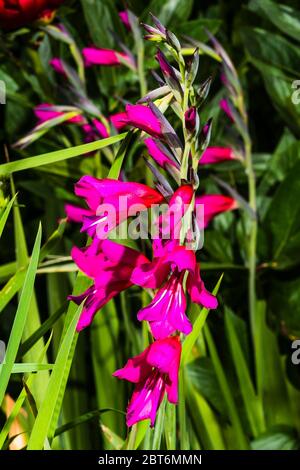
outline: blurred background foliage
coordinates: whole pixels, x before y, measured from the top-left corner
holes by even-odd
[[[155,430],[138,429],[135,445],[152,448],[186,447],[211,449],[220,448],[294,449],[299,447],[300,417],[300,366],[291,364],[292,341],[300,336],[300,103],[292,103],[293,82],[300,79],[300,9],[297,1],[279,2],[268,0],[230,1],[159,0],[144,1],[131,0],[127,5],[143,21],[149,22],[148,12],[152,12],[184,41],[189,37],[208,45],[207,29],[216,36],[228,53],[237,69],[247,104],[257,187],[258,222],[257,267],[257,350],[251,339],[247,301],[247,242],[243,239],[242,220],[238,212],[219,215],[206,231],[204,248],[199,255],[203,277],[208,287],[213,288],[223,271],[224,275],[219,292],[220,308],[211,314],[183,371],[184,398],[177,415],[179,431],[171,436],[176,416],[170,406],[163,408]],[[85,241],[75,226],[58,222],[64,215],[64,203],[74,202],[73,185],[86,172],[102,178],[108,174],[113,154],[100,150],[89,156],[81,156],[6,176],[1,179],[0,211],[6,207],[9,196],[18,193],[12,216],[8,218],[1,240],[0,338],[7,342],[18,303],[18,294],[24,282],[24,274],[40,220],[43,228],[43,253],[37,273],[34,296],[29,309],[30,321],[17,357],[31,363],[39,362],[37,357],[53,330],[48,356],[49,364],[54,363],[60,348],[62,330],[76,310],[72,305],[66,313],[66,298],[74,286],[75,268],[68,256],[73,245],[82,246]],[[130,391],[126,385],[111,377],[111,373],[125,362],[126,358],[143,350],[147,334],[134,319],[139,306],[147,302],[147,295],[135,286],[102,309],[91,327],[79,335],[66,390],[58,400],[56,432],[60,436],[53,440],[53,447],[69,449],[120,448],[127,443],[123,413],[91,411],[112,408],[124,411]],[[1,163],[83,144],[83,134],[78,126],[59,124],[22,151],[11,146],[37,124],[32,109],[40,103],[80,106],[78,98],[66,84],[65,78],[55,73],[48,63],[52,57],[60,57],[75,68],[69,45],[47,33],[44,27],[31,26],[0,35],[0,77],[7,85],[7,104],[1,107]],[[90,44],[119,50],[120,41],[136,54],[136,46],[133,35],[125,29],[117,14],[125,5],[109,0],[65,1],[55,17],[65,25],[79,50]],[[136,102],[140,97],[140,76],[126,67],[94,67],[86,70],[86,97],[106,116],[123,110],[125,102]],[[220,79],[220,63],[207,53],[200,56],[199,82],[213,76],[211,92],[201,114],[202,123],[213,116],[212,145],[239,147],[239,138],[219,106],[219,100],[227,95]],[[247,199],[247,179],[238,161],[202,169],[200,174],[201,188],[207,192],[221,192],[215,175]],[[47,371],[32,375],[32,400],[28,391],[24,414],[18,413],[19,429],[31,430],[35,417],[32,401],[40,408],[50,375]],[[122,169],[128,180],[147,182],[144,160],[145,148],[135,140],[126,156]],[[149,71],[158,67],[154,59],[155,44],[145,43],[145,74],[148,90],[154,89],[156,83]],[[23,387],[20,374],[13,374],[7,391],[15,401]],[[7,400],[2,408],[1,423],[5,425]],[[24,339],[32,339],[32,344],[24,347]],[[79,418],[65,430],[61,426]],[[3,446],[10,445],[4,432]],[[191,310],[194,319],[199,312]],[[37,329],[40,335],[31,337]]]

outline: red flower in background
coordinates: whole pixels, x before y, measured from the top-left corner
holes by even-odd
[[[45,11],[53,10],[59,6],[64,0],[0,0],[0,27],[6,30],[10,30],[18,28],[34,21],[43,15]]]

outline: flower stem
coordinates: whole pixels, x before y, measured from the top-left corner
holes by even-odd
[[[144,47],[143,45],[139,45],[137,55],[137,62],[138,74],[140,86],[140,93],[141,97],[145,96],[147,93],[147,83],[145,78],[144,67]]]

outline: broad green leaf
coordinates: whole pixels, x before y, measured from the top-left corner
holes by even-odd
[[[34,288],[34,282],[38,263],[41,239],[41,225],[39,227],[32,253],[31,259],[29,264],[21,294],[19,303],[10,335],[5,357],[0,376],[0,403],[2,403],[9,379],[21,340],[26,322],[32,297]]]
[[[178,0],[152,0],[150,4],[147,8],[147,14],[150,12],[158,17],[162,24],[169,27],[173,25],[179,24],[188,18],[191,12],[193,5],[193,0],[184,0],[186,1]]]
[[[278,188],[272,200],[264,220],[264,225],[266,232],[269,237],[271,248],[271,260],[280,269],[293,266],[300,261],[300,208],[298,202],[300,195],[300,181],[299,177],[300,167],[300,161],[294,165],[294,166],[285,179]]]
[[[267,451],[276,450],[300,450],[300,441],[294,429],[287,426],[277,426],[261,435],[250,443],[253,450],[269,450]]]
[[[252,29],[247,27],[241,30],[241,36],[248,53],[250,56],[266,65],[270,65],[288,73],[295,77],[300,76],[299,66],[300,58],[300,53],[299,48],[294,45],[282,36],[268,31],[257,28]]]
[[[259,14],[271,22],[280,30],[285,34],[289,36],[298,41],[300,40],[300,12],[291,7],[292,6],[282,4],[275,1],[267,0],[251,0],[249,3],[248,8],[253,11]]]

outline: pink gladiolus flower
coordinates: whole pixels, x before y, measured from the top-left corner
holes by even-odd
[[[109,118],[112,124],[115,128],[116,130],[120,130],[127,126],[126,118],[127,120],[127,116],[126,112],[119,112],[121,113],[116,113],[111,115]]]
[[[224,161],[231,160],[235,159],[236,157],[234,152],[231,148],[223,147],[208,147],[204,152],[199,161],[200,166],[201,165],[210,164],[220,163]]]
[[[200,224],[200,228],[206,228],[212,219],[219,214],[224,212],[238,208],[238,204],[236,200],[231,197],[218,194],[207,194],[205,195],[197,196],[195,200],[195,205],[202,204],[204,205],[204,221],[198,221],[198,224]]]
[[[93,213],[90,209],[86,209],[70,204],[65,204],[64,208],[67,216],[67,220],[70,222],[83,223],[84,219],[84,217],[91,216],[93,215]]]
[[[34,108],[34,112],[36,116],[39,120],[38,124],[42,124],[42,123],[47,121],[58,117],[63,115],[64,113],[68,112],[65,107],[57,106],[47,103],[43,103],[38,105]],[[75,124],[82,124],[86,123],[84,117],[79,114],[78,115],[73,117],[69,119],[68,120],[67,122]]]
[[[82,128],[85,134],[85,141],[87,142],[91,142],[99,139],[99,135],[102,138],[108,138],[109,134],[105,126],[102,122],[95,118],[93,119],[92,120],[92,125],[87,123],[82,126]]]
[[[54,57],[48,62],[55,71],[56,72],[60,74],[65,75],[65,71],[61,59]]]
[[[150,107],[142,105],[135,105],[127,104],[126,107],[126,116],[125,120],[126,124],[133,126],[144,131],[150,135],[158,138],[162,137],[162,124],[158,118],[150,108]]]
[[[128,360],[124,368],[117,370],[113,375],[118,378],[126,380],[135,384],[135,388],[127,410],[126,422],[128,427],[144,419],[150,419],[152,428],[154,426],[157,412],[166,391],[168,400],[171,403],[178,404],[178,372],[180,363],[181,349],[180,341],[178,336],[174,336],[165,339],[156,341],[149,346],[144,352]]]
[[[122,63],[120,58],[122,58],[131,64],[131,59],[124,53],[108,49],[104,49],[93,47],[87,47],[82,50],[82,53],[84,58],[85,66],[88,67],[93,65],[112,66],[120,65]]]
[[[217,299],[207,291],[201,278],[194,251],[186,249],[184,246],[175,246],[172,244],[167,244],[165,254],[156,258],[150,263],[142,264],[133,270],[131,277],[131,281],[135,284],[155,289],[160,287],[153,300],[150,304],[139,311],[138,316],[138,320],[145,320],[149,321],[152,333],[155,338],[164,338],[170,334],[178,330],[187,334],[191,332],[192,326],[185,314],[186,306],[185,296],[183,288],[183,282],[184,274],[187,273],[187,291],[191,297],[192,301],[210,309],[215,309],[218,304]]]
[[[84,218],[82,231],[86,231],[91,236],[97,235],[103,237],[107,236],[110,231],[130,216],[136,215],[136,212],[147,209],[152,205],[163,201],[163,196],[155,190],[143,184],[131,182],[123,182],[118,180],[108,179],[99,179],[86,175],[81,178],[75,187],[75,194],[80,197],[84,198],[90,210],[93,211],[93,215]],[[114,212],[108,211],[114,208]]]
[[[225,99],[221,99],[219,104],[221,109],[222,109],[232,122],[234,122],[234,120],[229,104],[228,100],[224,98]]]
[[[82,272],[94,280],[93,285],[80,295],[67,297],[79,305],[85,300],[84,306],[79,320],[77,326],[77,332],[90,325],[96,313],[110,300],[115,296],[132,285],[130,278],[132,272],[134,268],[148,261],[144,255],[135,250],[109,240],[102,240],[94,239],[91,245],[85,248],[81,249],[73,247],[71,254],[74,261]]]
[[[169,164],[177,169],[181,168],[180,167],[179,164],[168,150],[161,142],[151,138],[146,138],[144,141],[147,147],[148,151],[150,155],[155,161],[157,164],[166,169]]]
[[[120,18],[122,22],[125,26],[128,31],[131,31],[131,27],[130,25],[128,12],[129,11],[125,10],[118,13]]]

